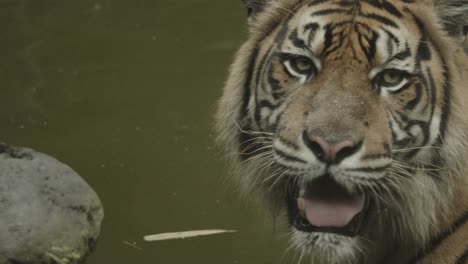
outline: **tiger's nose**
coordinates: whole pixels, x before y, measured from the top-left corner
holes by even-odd
[[[317,158],[322,161],[328,163],[338,163],[357,152],[362,144],[362,142],[356,144],[352,140],[348,139],[343,140],[338,142],[330,142],[326,140],[319,136],[309,135],[304,131],[303,139],[308,148],[312,151]]]

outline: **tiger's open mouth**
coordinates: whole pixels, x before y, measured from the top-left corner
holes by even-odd
[[[364,192],[354,193],[350,193],[343,187],[338,184],[330,176],[326,175],[308,183],[301,187],[292,187],[288,195],[288,215],[290,224],[298,230],[311,233],[311,232],[332,233],[353,237],[359,234],[363,226],[366,219],[366,214],[369,209],[369,202]]]

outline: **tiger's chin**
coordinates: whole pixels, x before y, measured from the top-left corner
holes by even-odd
[[[332,177],[325,175],[316,180],[296,186],[291,186],[287,194],[287,212],[291,233],[291,242],[303,256],[311,257],[314,263],[357,263],[363,250],[363,239],[368,228],[371,202],[364,191],[352,191],[335,182]]]
[[[359,263],[363,249],[359,237],[351,237],[334,233],[312,232],[301,231],[293,227],[292,226],[291,235],[291,244],[299,251],[301,259],[312,259],[311,263],[318,264],[330,264],[353,263]]]

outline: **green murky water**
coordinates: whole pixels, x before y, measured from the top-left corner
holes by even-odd
[[[94,264],[110,263],[114,264],[147,263],[181,264],[192,263],[214,264],[235,263],[290,263],[289,257],[284,258],[284,242],[280,240],[281,233],[233,193],[234,188],[225,183],[225,170],[218,150],[213,148],[211,126],[215,103],[225,78],[227,68],[235,51],[245,35],[244,10],[239,0],[0,0],[0,99],[1,141],[16,145],[28,146],[53,155],[73,167],[95,188],[105,206],[106,216],[97,250],[87,263]],[[238,229],[239,233],[177,241],[147,243],[142,240],[143,235],[164,232],[213,228]]]

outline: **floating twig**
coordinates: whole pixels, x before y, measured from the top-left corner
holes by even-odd
[[[149,242],[158,241],[177,239],[183,239],[201,236],[215,235],[218,234],[228,233],[239,232],[235,230],[220,230],[216,229],[214,230],[206,230],[188,231],[182,232],[164,233],[160,234],[150,235],[144,237],[144,240]]]

